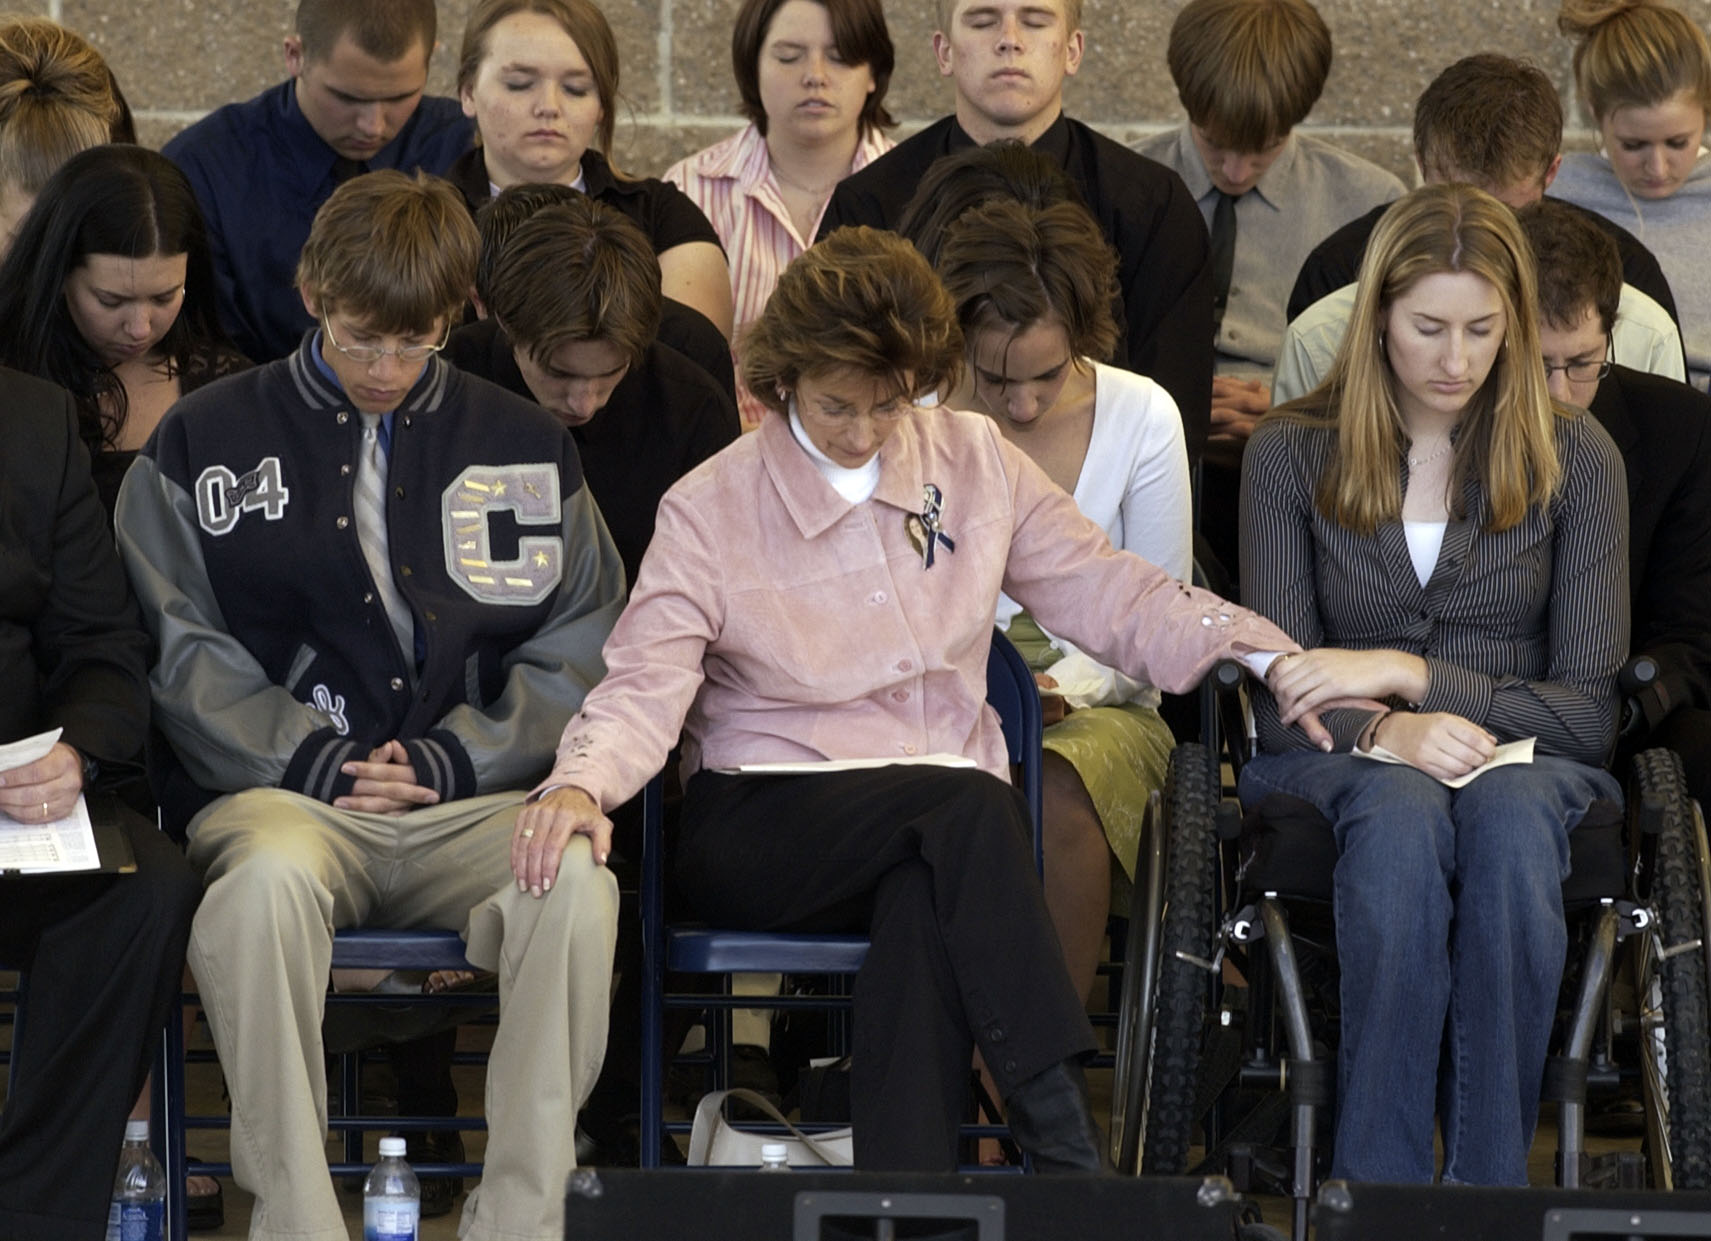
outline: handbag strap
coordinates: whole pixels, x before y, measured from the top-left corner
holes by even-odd
[[[710,1092],[702,1098],[697,1108],[695,1132],[701,1132],[703,1127],[700,1122],[703,1113],[717,1113],[727,1101],[743,1102],[759,1111],[770,1120],[780,1125],[830,1168],[844,1166],[845,1162],[841,1154],[824,1145],[789,1121],[764,1094],[745,1088],[733,1088],[729,1090]]]

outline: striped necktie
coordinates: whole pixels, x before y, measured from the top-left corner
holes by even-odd
[[[362,440],[354,491],[354,513],[359,541],[406,666],[414,670],[414,621],[410,609],[400,594],[390,568],[384,491],[388,458],[381,442],[379,415],[362,413]]]

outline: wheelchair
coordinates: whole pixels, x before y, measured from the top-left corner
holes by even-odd
[[[1335,1082],[1338,991],[1330,879],[1337,855],[1328,822],[1307,804],[1272,798],[1245,810],[1223,792],[1217,755],[1203,745],[1184,745],[1172,755],[1170,779],[1148,808],[1129,922],[1112,1107],[1112,1154],[1120,1172],[1170,1175],[1228,1173],[1239,1190],[1277,1191],[1292,1200],[1292,1237],[1306,1241],[1309,1209],[1325,1167]],[[1570,835],[1572,872],[1563,889],[1570,947],[1541,1099],[1556,1104],[1559,1132],[1557,1179],[1562,1187],[1711,1188],[1711,1041],[1707,1009],[1711,972],[1711,861],[1701,809],[1687,794],[1680,760],[1670,751],[1651,748],[1633,757],[1624,812],[1601,802]],[[1637,1081],[1644,1109],[1643,1151],[1588,1155],[1583,1141],[1587,1095]],[[1239,775],[1247,731],[1239,693],[1244,673],[1228,663],[1213,672],[1232,769]],[[1637,659],[1623,674],[1630,695],[1656,672]],[[1247,986],[1226,981],[1233,968]]]

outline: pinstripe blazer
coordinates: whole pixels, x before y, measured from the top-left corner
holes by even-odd
[[[1621,459],[1610,437],[1592,418],[1576,414],[1555,420],[1563,475],[1557,495],[1502,533],[1486,531],[1484,493],[1476,479],[1465,484],[1465,518],[1450,520],[1437,563],[1424,588],[1419,583],[1400,521],[1387,522],[1372,536],[1356,535],[1316,510],[1313,493],[1334,445],[1334,431],[1271,418],[1257,428],[1245,453],[1241,501],[1241,598],[1306,647],[1395,648],[1425,657],[1431,677],[1421,712],[1453,712],[1480,724],[1504,742],[1536,735],[1540,751],[1600,765],[1614,742],[1617,711],[1615,677],[1628,651],[1629,621],[1626,482]],[[1260,748],[1271,752],[1309,746],[1299,727],[1284,729],[1270,694],[1259,688],[1253,696]],[[1324,714],[1341,750],[1352,747],[1370,712],[1348,708]],[[1407,465],[1398,462],[1405,489]]]

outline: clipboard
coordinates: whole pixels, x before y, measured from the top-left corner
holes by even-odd
[[[100,862],[95,871],[70,872],[80,874],[100,873],[107,874],[131,874],[137,872],[138,866],[129,839],[114,819],[102,813],[99,818],[92,817],[92,829]]]

